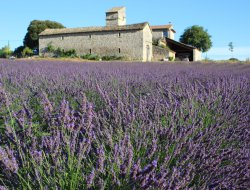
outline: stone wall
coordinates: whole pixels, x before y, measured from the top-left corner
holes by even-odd
[[[153,32],[152,30],[153,41],[158,41],[158,40],[163,38],[164,37],[163,32],[164,31],[158,30],[154,30]]]
[[[82,33],[70,34],[58,35],[44,36],[40,36],[39,41],[39,51],[41,55],[46,51],[46,47],[51,43],[55,47],[59,47],[66,50],[75,49],[78,55],[82,55],[90,53],[93,54],[97,54],[102,56],[107,55],[112,55],[121,56],[125,57],[130,60],[145,60],[145,57],[143,48],[145,48],[144,41],[143,37],[144,37],[143,33],[147,30],[130,30],[126,31],[110,31],[100,32]],[[149,39],[150,38],[148,33],[147,35]],[[147,41],[150,43],[150,40]]]
[[[118,26],[126,25],[126,8],[124,7],[122,8],[121,8],[115,12],[106,12],[106,26],[115,26],[120,25]]]
[[[161,61],[167,58],[171,57],[175,58],[175,52],[172,51],[165,48],[164,48],[157,46],[153,46],[153,60],[156,61]]]
[[[150,28],[148,24],[143,30],[143,60],[141,61],[152,61],[153,52],[152,43],[152,33]]]
[[[172,30],[169,30],[168,34],[168,38],[169,38],[173,40],[174,40],[175,34]]]
[[[202,60],[202,56],[201,52],[197,49],[194,49],[193,52],[193,61],[201,61]]]

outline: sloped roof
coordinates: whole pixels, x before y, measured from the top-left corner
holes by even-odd
[[[167,43],[172,43],[176,45],[190,50],[197,49],[196,47],[186,44],[179,42],[169,38],[165,37]]]
[[[110,13],[117,12],[122,9],[126,7],[121,6],[123,7],[114,7],[108,10],[106,13]]]
[[[91,27],[73,28],[53,29],[47,29],[40,33],[39,36],[44,36],[61,34],[65,34],[80,33],[96,32],[109,31],[116,31],[133,30],[140,30],[144,29],[147,24],[148,26],[148,22],[144,22],[144,23],[133,24],[131,25],[117,26],[113,26],[95,27]]]
[[[169,29],[173,31],[175,34],[176,32],[172,27],[174,26],[171,24],[167,24],[169,25],[164,25],[150,26],[152,30],[161,30],[168,29],[169,31]]]

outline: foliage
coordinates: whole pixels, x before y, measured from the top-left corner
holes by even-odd
[[[31,21],[27,29],[27,32],[24,38],[23,42],[24,46],[26,46],[30,48],[31,49],[36,49],[38,48],[38,44],[39,34],[46,29],[52,29],[61,28],[65,28],[63,25],[57,22],[53,21],[46,20],[44,21],[38,20],[35,20]]]
[[[59,47],[58,48],[54,47],[52,43],[49,43],[46,48],[46,52],[51,53],[53,53],[51,54],[55,57],[77,57],[76,50],[74,49],[65,50]]]
[[[228,45],[229,47],[229,51],[232,52],[234,51],[233,41],[232,43],[231,41]]]
[[[31,56],[33,54],[33,50],[28,47],[25,47],[22,52],[22,57]]]
[[[65,50],[60,48],[57,48],[55,51],[56,58],[57,57],[73,57],[71,58],[76,57],[77,57],[76,50],[74,49]]]
[[[99,56],[95,54],[86,54],[81,56],[82,59],[93,60],[100,60],[100,56]]]
[[[101,59],[104,61],[117,60],[121,60],[124,58],[122,56],[118,56],[114,55],[112,56],[103,56]]]
[[[55,52],[56,48],[52,45],[52,42],[51,42],[47,45],[46,50],[47,52],[51,53]]]
[[[106,55],[107,56],[102,56],[102,57],[98,55],[94,54],[84,54],[86,55],[82,55],[81,58],[83,59],[92,60],[96,60],[96,61],[100,60],[107,61],[122,60],[123,58],[124,57],[114,55],[110,56]]]
[[[208,34],[207,29],[206,31],[203,27],[196,25],[190,27],[186,29],[185,30],[183,34],[182,34],[180,38],[180,42],[190,45],[194,46],[195,47],[202,52],[207,52],[212,46],[211,36]]]
[[[240,61],[236,58],[230,58],[229,61]]]
[[[250,107],[249,103],[250,85],[250,66],[240,64],[181,64],[107,63],[87,63],[56,61],[40,61],[18,60],[14,62],[9,60],[3,60],[0,65],[0,189],[19,189],[247,189],[249,185],[249,171],[247,166],[249,161],[249,130]]]
[[[233,58],[233,55],[234,47],[233,42],[231,42],[228,44],[229,48],[230,53],[231,51],[232,57],[232,58],[229,60],[234,59],[236,58]]]
[[[1,48],[0,51],[0,58],[7,58],[12,55],[13,52],[12,51],[9,46],[5,46]]]
[[[172,56],[170,56],[169,59],[169,61],[174,61],[176,59]]]
[[[22,53],[25,48],[25,46],[20,46],[18,47],[14,50],[13,55],[19,58],[22,57]]]

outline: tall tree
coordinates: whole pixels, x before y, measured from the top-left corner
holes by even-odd
[[[228,44],[229,48],[230,53],[231,52],[233,58],[233,54],[234,48],[233,42],[231,42]]]
[[[30,24],[27,29],[27,32],[25,36],[23,41],[24,45],[25,46],[30,47],[28,48],[34,49],[38,48],[38,44],[39,34],[46,29],[50,28],[51,29],[61,28],[65,28],[62,24],[54,21],[44,20],[46,21],[36,20],[32,20]]]
[[[180,42],[190,45],[194,46],[202,52],[207,52],[212,46],[211,36],[208,34],[207,29],[206,31],[203,27],[196,25],[190,27],[186,29],[185,30],[183,34],[182,34],[180,38]]]

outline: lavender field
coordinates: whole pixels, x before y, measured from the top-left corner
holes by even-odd
[[[64,189],[180,189],[247,189],[250,185],[250,173],[249,169],[250,151],[250,65],[242,64],[231,64],[177,63],[173,64],[145,63],[90,63],[31,60],[0,60],[0,189],[51,189],[55,190]]]

